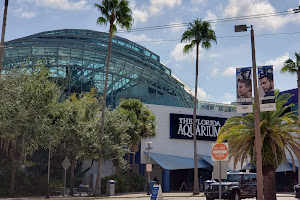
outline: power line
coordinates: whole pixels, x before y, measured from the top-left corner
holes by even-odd
[[[211,23],[229,22],[232,21],[245,20],[262,18],[271,17],[281,16],[285,15],[296,14],[294,11],[290,10],[291,11],[283,11],[271,13],[260,14],[244,16],[234,17],[228,18],[224,18],[209,20],[205,20]],[[187,23],[183,23],[164,25],[154,26],[146,27],[131,29],[129,31],[130,32],[147,31],[163,29],[174,28],[186,26],[187,26],[192,22],[185,22]],[[127,30],[121,30],[117,32],[119,33],[123,33],[128,32]]]
[[[270,36],[283,35],[287,35],[300,34],[300,31],[296,31],[298,32],[290,32],[274,33],[269,33],[259,34],[255,35],[255,37],[266,36]],[[144,41],[134,42],[137,43],[150,43],[154,42],[152,43],[159,42],[169,42],[180,41],[180,39],[170,39],[168,40],[156,40],[148,41]],[[216,37],[219,39],[234,38],[245,37],[249,37],[249,35],[233,35],[229,36],[222,36]]]

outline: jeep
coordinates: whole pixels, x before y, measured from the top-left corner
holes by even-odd
[[[228,172],[227,175],[227,180],[221,182],[221,199],[224,199],[239,200],[243,198],[252,198],[257,196],[257,184],[256,173],[234,172]],[[212,183],[208,184],[206,189],[204,193],[206,195],[206,199],[208,200],[219,199],[219,182],[210,182]]]

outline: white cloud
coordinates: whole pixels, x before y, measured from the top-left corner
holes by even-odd
[[[170,55],[177,61],[190,61],[195,59],[195,55],[194,50],[192,52],[185,54],[183,52],[184,46],[187,44],[183,43],[178,43],[175,48],[171,53]]]
[[[232,76],[236,74],[236,68],[234,67],[228,67],[223,73],[223,75],[228,76]]]
[[[279,69],[281,69],[283,66],[285,61],[290,58],[289,53],[285,53],[283,56],[273,59],[266,61],[264,65],[273,65],[274,70]]]
[[[198,88],[197,91],[197,97],[198,101],[211,101],[209,100],[213,99],[211,95],[207,94],[202,88]],[[195,91],[195,88],[193,88],[193,91]]]
[[[132,9],[132,13],[134,21],[134,23],[141,22],[147,22],[148,17],[148,13],[146,11],[139,9]]]
[[[31,11],[31,12],[24,11],[22,8],[18,8],[20,9],[13,10],[13,13],[17,16],[23,18],[28,19],[32,18],[36,16],[36,13]]]
[[[255,0],[257,1],[249,0],[229,0],[229,2],[224,11],[224,13],[223,17],[230,17],[245,16],[262,14],[271,13],[275,13],[276,9],[267,1],[269,0]],[[255,24],[255,28],[266,29],[277,29],[289,22],[298,22],[299,24],[300,18],[298,14],[298,16],[292,15],[289,16],[279,16],[267,17],[263,18],[251,19],[251,21],[247,20],[245,20],[252,24]]]
[[[49,7],[57,9],[66,10],[81,10],[86,9],[88,8],[88,4],[87,0],[81,0],[73,2],[75,1],[73,0],[24,0],[24,2],[31,2],[35,3],[35,4],[40,6]]]
[[[126,36],[125,34],[125,38],[134,42],[140,42],[151,41],[154,39],[149,38],[147,35],[143,34],[141,35],[127,34]]]
[[[208,21],[209,20],[213,20],[217,19],[217,16],[214,14],[213,14],[211,10],[208,10],[206,13],[206,17],[205,15],[204,20]],[[216,23],[211,23],[212,30],[213,28],[215,31],[216,27]]]
[[[163,8],[167,7],[168,8],[174,8],[172,7],[177,6],[181,4],[182,2],[182,0],[150,0],[151,4],[149,10],[150,13],[154,15],[159,14]]]

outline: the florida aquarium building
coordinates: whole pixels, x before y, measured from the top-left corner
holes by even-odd
[[[15,66],[30,66],[40,60],[43,60],[52,73],[53,80],[62,86],[64,94],[87,92],[92,88],[96,88],[101,95],[104,87],[105,70],[108,45],[108,34],[106,33],[88,30],[63,29],[43,32],[6,42],[3,65],[5,70]],[[115,36],[113,39],[112,51],[110,64],[107,97],[107,104],[113,107],[117,106],[122,98],[136,98],[147,104],[165,105],[191,108],[193,104],[193,94],[188,87],[173,75],[168,67],[160,63],[160,57],[144,47],[121,37]],[[206,102],[199,102],[198,108],[205,110],[214,110],[232,112],[233,106]]]
[[[153,150],[150,155],[144,151],[146,140],[141,141],[141,150],[137,155],[135,165],[138,165],[139,173],[145,175],[145,165],[150,158],[154,168],[150,176],[157,176],[162,182],[163,191],[179,190],[181,182],[176,177],[186,177],[187,188],[192,183],[193,153],[193,141],[189,138],[179,137],[170,135],[170,130],[177,125],[176,119],[190,117],[192,113],[193,101],[193,93],[188,87],[172,74],[171,70],[160,62],[160,56],[144,47],[126,39],[115,36],[113,40],[109,73],[107,100],[106,104],[113,108],[117,106],[123,98],[136,98],[145,103],[156,116],[157,124],[156,130],[157,136],[153,140]],[[103,92],[108,44],[108,34],[89,30],[63,29],[43,32],[6,42],[4,55],[3,70],[8,70],[12,67],[35,65],[38,61],[43,61],[50,70],[52,79],[62,87],[63,94],[67,96],[72,93],[88,92],[92,88],[96,88],[101,96]],[[232,105],[198,101],[197,115],[203,119],[217,121],[222,125],[227,118],[237,115]],[[199,169],[202,174],[211,172],[212,166],[210,159],[210,148],[216,137],[216,127],[204,127],[203,137],[198,139]],[[95,165],[86,174],[86,180],[93,188],[96,174]],[[104,165],[103,176],[113,174],[113,166]]]

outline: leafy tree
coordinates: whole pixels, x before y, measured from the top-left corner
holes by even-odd
[[[286,112],[288,108],[292,107],[294,104],[285,105],[292,96],[291,94],[284,94],[279,96],[279,90],[275,91],[276,103],[276,111],[260,112],[260,127],[262,146],[262,163],[264,192],[264,198],[267,200],[276,199],[275,171],[281,163],[287,163],[286,155],[289,154],[291,157],[294,170],[295,170],[295,155],[298,160],[300,159],[300,147],[299,138],[300,134],[298,118],[293,112]],[[235,168],[239,160],[241,160],[242,166],[246,158],[250,157],[251,163],[256,164],[255,151],[255,135],[254,114],[252,113],[243,116],[236,116],[228,119],[219,132],[217,142],[222,142],[227,140],[229,144],[229,157],[234,159],[234,166]]]
[[[67,100],[62,103],[62,117],[61,130],[62,136],[61,146],[63,146],[64,154],[69,158],[71,163],[70,170],[71,174],[70,183],[70,194],[73,195],[74,181],[74,174],[75,168],[78,163],[93,156],[92,151],[94,150],[90,147],[94,144],[94,137],[93,133],[97,118],[97,115],[100,111],[99,101],[95,97],[95,89],[92,89],[90,93],[86,93],[81,95],[73,94]]]
[[[133,173],[135,173],[135,153],[138,151],[140,142],[142,138],[154,137],[156,134],[155,129],[156,127],[155,116],[148,108],[144,107],[142,102],[137,99],[126,99],[121,102],[118,108],[122,113],[126,114],[127,118],[135,125],[131,128],[133,129],[128,130],[128,134],[130,135],[130,140],[129,147],[132,152],[133,152],[132,169]],[[128,158],[128,162],[130,161]]]
[[[26,161],[27,156],[40,147],[47,147],[50,141],[49,134],[54,132],[51,131],[53,119],[57,105],[58,99],[60,95],[60,90],[56,85],[56,84],[48,80],[48,70],[39,65],[30,69],[14,69],[10,72],[2,75],[0,83],[0,137],[1,146],[6,153],[6,158],[9,162],[11,170],[10,187],[9,191],[10,195],[14,195],[15,177],[16,171],[18,166]]]
[[[193,124],[193,129],[194,151],[194,185],[193,194],[199,194],[198,170],[197,165],[197,152],[196,129],[196,112],[197,100],[198,78],[198,65],[199,49],[199,45],[201,45],[204,49],[208,50],[211,46],[211,42],[213,42],[217,43],[215,33],[211,28],[210,23],[206,21],[201,22],[203,21],[196,19],[193,23],[189,23],[189,26],[187,30],[183,33],[181,40],[181,42],[186,42],[190,43],[184,46],[183,52],[186,53],[192,52],[194,48],[196,45],[196,68],[195,91],[194,97]]]
[[[105,80],[103,94],[103,101],[101,122],[102,124],[101,135],[104,135],[105,109],[106,104],[107,82],[108,82],[109,64],[111,55],[112,41],[113,33],[117,32],[116,24],[123,28],[129,29],[132,25],[133,20],[132,15],[131,9],[129,8],[129,4],[127,0],[102,0],[101,4],[95,3],[95,7],[100,11],[101,15],[97,20],[97,24],[101,25],[105,25],[109,24],[109,42],[107,59],[105,76]],[[94,195],[101,195],[101,173],[99,170],[97,173],[97,177],[95,189]],[[99,157],[98,163],[102,163],[101,156]],[[101,170],[101,168],[98,169]]]
[[[119,167],[122,168],[126,166],[126,162],[124,158],[124,154],[129,153],[128,146],[130,137],[127,133],[128,129],[132,129],[133,124],[127,119],[125,115],[121,113],[116,109],[111,111],[107,110],[106,112],[105,125],[104,129],[105,129],[104,135],[100,135],[101,131],[101,125],[100,120],[97,125],[94,134],[94,144],[93,146],[95,158],[98,158],[99,154],[101,156],[101,160],[98,159],[98,168],[97,179],[99,178],[101,181],[101,173],[99,176],[99,172],[101,172],[102,164],[102,160],[104,161],[108,160],[115,161],[119,163]]]

